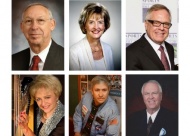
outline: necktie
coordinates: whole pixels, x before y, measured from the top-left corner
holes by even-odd
[[[150,131],[153,123],[150,115],[147,126],[147,136],[149,136]]]
[[[169,64],[165,53],[164,51],[164,47],[162,46],[160,46],[159,50],[161,53],[161,61],[164,66],[165,70],[170,70]]]
[[[33,55],[32,61],[33,63],[30,69],[31,70],[39,70],[38,65],[39,62],[41,61],[38,55],[34,56]]]

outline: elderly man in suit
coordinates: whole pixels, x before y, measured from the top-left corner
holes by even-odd
[[[40,3],[34,3],[29,5],[25,8],[25,9],[22,14],[22,21],[20,25],[21,29],[29,44],[29,48],[26,49],[22,51],[12,55],[12,70],[64,70],[64,48],[61,46],[55,43],[51,37],[51,33],[54,29],[56,25],[56,23],[54,19],[53,20],[52,12],[44,5]]]
[[[162,99],[162,89],[160,84],[155,80],[150,80],[143,84],[141,91],[144,102],[146,106],[146,109],[137,112],[133,114],[128,118],[127,123],[127,129],[126,127],[127,136],[178,136],[178,118],[177,113],[171,111],[160,106]]]
[[[165,6],[160,4],[156,4],[151,7],[148,10],[146,15],[144,24],[145,24],[146,33],[142,35],[142,37],[138,40],[133,43],[126,48],[126,70],[172,70],[176,69],[174,65],[174,51],[173,46],[165,41],[168,36],[170,27],[172,26],[171,21],[171,15],[170,10]]]

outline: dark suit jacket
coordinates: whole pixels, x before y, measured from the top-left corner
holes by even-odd
[[[163,136],[178,136],[178,118],[177,113],[173,112],[170,111],[164,108],[160,108],[160,109],[152,126],[150,132],[149,136],[159,136],[159,134],[162,128],[164,128],[166,131],[166,135]],[[127,121],[127,126],[126,130],[127,136],[147,136],[147,115],[146,110],[142,110],[142,111],[137,112],[130,116],[128,120]]]
[[[64,70],[64,48],[56,43],[52,40],[52,43],[46,58],[45,63],[43,69],[44,70]],[[27,70],[29,69],[30,53],[30,49],[28,48],[22,51],[12,55],[12,70]]]
[[[163,65],[161,61],[156,53],[150,44],[144,36],[146,34],[143,34],[141,38],[130,45],[126,48],[126,70],[165,70]],[[173,46],[166,42],[165,41],[165,45],[169,56],[169,60],[171,64],[171,70],[174,70],[174,51]]]

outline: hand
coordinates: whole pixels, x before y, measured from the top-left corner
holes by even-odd
[[[75,135],[73,136],[82,136],[80,132],[75,132]]]
[[[25,111],[22,111],[19,116],[18,123],[18,124],[21,128],[22,129],[28,129],[28,116]]]

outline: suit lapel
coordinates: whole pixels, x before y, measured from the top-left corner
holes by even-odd
[[[174,70],[174,56],[173,49],[171,52],[171,48],[170,50],[169,46],[167,42],[165,42],[166,49],[168,53],[169,59],[171,66],[171,70]]]
[[[56,53],[56,47],[55,49],[56,44],[52,39],[52,43],[46,58],[45,63],[43,69],[44,70],[51,70],[49,69],[53,70],[54,68],[54,66],[52,62],[56,61],[55,60],[54,56]]]
[[[150,132],[150,136],[158,136],[160,132],[162,126],[163,120],[163,118],[161,117],[165,116],[161,113],[163,113],[161,107],[160,110],[157,115],[153,125]]]
[[[26,52],[23,58],[25,60],[19,64],[21,64],[23,68],[20,69],[28,70],[29,70],[30,65],[29,67],[30,63],[30,50],[29,47],[26,51]]]
[[[164,67],[161,61],[156,53],[150,44],[145,38],[144,35],[140,38],[142,38],[142,47],[141,45],[142,50],[147,57],[151,60],[152,60],[152,61],[159,69],[163,69],[164,71]]]

